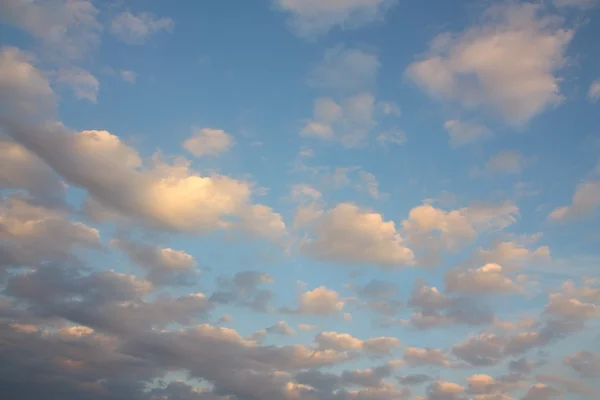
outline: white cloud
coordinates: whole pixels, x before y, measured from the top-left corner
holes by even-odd
[[[126,82],[129,83],[133,84],[135,83],[137,78],[137,74],[133,71],[127,70],[121,70],[120,73],[121,78]]]
[[[272,326],[268,328],[266,328],[266,332],[268,333],[281,335],[288,336],[294,333],[295,331],[284,321],[279,321]]]
[[[325,97],[317,99],[314,104],[313,117],[303,128],[301,132],[302,136],[316,137],[325,140],[332,140],[339,141],[344,147],[356,147],[364,144],[370,132],[377,124],[374,118],[375,104],[375,100],[372,94],[368,93],[363,93],[358,95],[347,97],[339,104],[331,98]]]
[[[552,211],[549,215],[549,220],[562,221],[566,221],[578,219],[593,215],[594,211],[600,206],[600,181],[589,181],[578,185],[572,198],[571,205],[557,208]]]
[[[404,349],[404,360],[411,366],[423,366],[427,365],[448,366],[449,364],[448,356],[439,349],[422,348],[408,347]]]
[[[565,50],[573,36],[573,31],[563,27],[563,21],[558,17],[545,15],[542,6],[531,3],[492,6],[486,11],[483,22],[470,28],[458,35],[446,34],[440,35],[432,42],[429,53],[425,58],[410,65],[406,72],[409,78],[435,98],[447,101],[454,101],[469,109],[484,108],[498,114],[514,125],[523,124],[549,107],[555,106],[562,101],[559,86],[560,78],[556,73],[565,65]]]
[[[461,271],[457,269],[452,269],[446,274],[445,281],[448,292],[477,293],[514,293],[521,290],[520,286],[508,277],[501,266],[497,264],[487,264],[474,270]]]
[[[374,264],[384,268],[391,268],[413,265],[413,252],[404,244],[404,240],[396,230],[394,222],[384,220],[381,214],[361,209],[355,205],[347,203],[342,203],[316,217],[309,228],[310,238],[300,245],[300,250],[311,257],[322,260],[358,264]]]
[[[100,87],[99,81],[90,72],[78,67],[70,67],[68,68],[62,68],[58,71],[57,82],[67,86],[71,89],[74,95],[78,99],[84,99],[97,104],[97,97]]]
[[[195,131],[193,135],[182,143],[184,148],[196,157],[209,156],[216,156],[230,149],[233,145],[234,141],[232,136],[223,130],[217,129],[205,128]]]
[[[124,11],[116,16],[112,21],[110,27],[111,33],[124,42],[128,44],[137,45],[145,43],[146,40],[153,35],[164,31],[170,33],[174,27],[174,23],[172,19],[168,18],[158,18],[150,13],[146,12],[141,12],[136,15],[128,11]]]
[[[491,132],[484,126],[474,122],[455,120],[449,120],[444,123],[444,128],[449,132],[451,146],[456,147],[463,146],[478,141],[489,138],[492,136]]]
[[[379,66],[379,62],[376,54],[356,49],[349,49],[339,45],[327,50],[321,63],[312,70],[308,80],[311,85],[319,87],[348,90],[355,90],[370,86],[375,80]]]
[[[304,314],[323,315],[331,315],[338,314],[344,307],[344,301],[340,299],[339,294],[335,291],[322,286],[300,294],[299,297],[299,307],[297,312]]]
[[[508,175],[520,174],[524,168],[531,160],[525,157],[517,150],[503,150],[491,156],[487,161],[483,169],[475,168],[472,172],[475,176],[480,174],[487,175],[503,174]]]
[[[591,101],[598,101],[600,98],[600,79],[593,82],[592,83],[588,91],[588,96]]]
[[[273,0],[274,4],[281,10],[291,15],[288,22],[293,31],[299,36],[310,38],[327,33],[331,28],[338,27],[345,29],[357,28],[380,19],[388,8],[395,4],[397,0],[347,0],[343,1],[335,0]]]
[[[54,61],[62,62],[83,57],[100,42],[100,34],[102,30],[102,26],[97,18],[99,12],[90,0],[3,0],[0,4],[0,19],[5,21],[21,29],[29,34],[42,44],[44,54]]]
[[[347,333],[327,332],[323,332],[316,335],[315,342],[318,346],[319,349],[341,351],[363,350],[369,353],[377,355],[388,355],[394,349],[396,348],[401,344],[397,338],[389,337],[377,337],[364,340],[355,337]]]

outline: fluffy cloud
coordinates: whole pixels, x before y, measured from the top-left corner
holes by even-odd
[[[572,198],[571,205],[557,208],[552,211],[549,215],[549,220],[562,221],[567,221],[581,218],[592,215],[596,209],[600,204],[600,181],[588,181],[578,185]]]
[[[406,72],[409,78],[435,98],[443,100],[456,102],[469,109],[483,108],[495,112],[512,124],[522,124],[549,107],[557,105],[562,99],[559,88],[560,78],[557,74],[565,63],[565,50],[573,36],[573,31],[563,27],[563,21],[558,17],[546,14],[540,4],[524,3],[493,6],[485,12],[482,22],[457,35],[446,33],[439,36],[432,42],[429,53],[425,58],[410,65]]]
[[[146,12],[142,12],[137,14],[133,14],[129,11],[125,11],[115,16],[110,25],[110,29],[111,33],[124,42],[128,44],[135,45],[143,44],[150,37],[161,32],[172,32],[175,23],[169,18],[158,18],[150,13]]]
[[[304,314],[320,315],[324,316],[337,314],[343,310],[345,304],[344,301],[340,299],[339,294],[335,291],[322,286],[299,294],[299,306],[296,312]]]
[[[176,250],[169,248],[161,248],[145,244],[122,238],[111,241],[111,244],[121,250],[135,263],[148,271],[147,279],[155,284],[183,284],[188,283],[193,276],[192,269],[196,266],[196,262],[192,256],[181,250]]]
[[[403,239],[397,231],[394,222],[384,220],[381,214],[361,209],[354,204],[343,203],[317,217],[309,228],[310,239],[301,244],[300,250],[308,256],[318,259],[336,262],[348,262],[356,264],[374,264],[384,268],[402,267],[413,263],[413,253],[404,243]]]
[[[315,100],[312,119],[304,126],[301,132],[302,136],[314,137],[325,140],[333,140],[341,142],[344,147],[356,147],[362,145],[367,140],[368,135],[377,124],[374,118],[375,106],[375,99],[371,93],[363,93],[357,95],[346,97],[340,104],[330,97],[323,97]]]
[[[21,189],[25,190],[36,198],[49,203],[57,203],[61,201],[64,196],[65,187],[55,173],[37,157],[26,149],[15,142],[5,139],[0,139],[0,188]]]
[[[529,388],[527,392],[523,398],[523,400],[546,400],[562,395],[561,391],[551,386],[548,386],[542,383],[536,383]]]
[[[491,132],[484,126],[478,123],[468,121],[454,120],[449,120],[444,123],[444,128],[449,132],[451,146],[455,147],[459,147],[478,141],[492,137],[491,136]]]
[[[228,150],[233,144],[233,137],[223,130],[217,129],[204,128],[197,131],[189,138],[182,143],[184,148],[196,157],[201,157],[206,155],[211,156],[216,156]]]
[[[359,339],[347,333],[327,332],[322,332],[315,336],[315,342],[318,346],[319,349],[342,351],[354,351],[362,350],[375,355],[387,355],[394,349],[398,347],[400,343],[397,338],[389,337],[380,337],[370,338],[366,340]]]
[[[270,302],[273,296],[273,292],[269,290],[260,288],[261,286],[273,284],[275,281],[271,275],[257,271],[241,271],[236,273],[233,277],[227,277],[223,276],[218,279],[218,289],[211,295],[210,300],[215,303],[234,304],[243,307],[248,307],[256,311],[265,312],[270,310]]]
[[[520,286],[505,275],[502,267],[497,264],[487,264],[477,269],[462,272],[458,269],[449,270],[445,277],[445,281],[448,292],[476,293],[514,293],[520,290]]]
[[[58,71],[57,82],[67,86],[71,89],[75,98],[88,100],[93,103],[97,103],[97,97],[100,87],[99,81],[90,72],[78,67],[71,67],[69,68],[63,68]]]
[[[448,366],[449,364],[448,356],[438,349],[424,348],[420,348],[408,347],[404,349],[404,360],[411,366],[437,365],[438,366]]]
[[[600,356],[592,352],[588,351],[580,351],[572,356],[568,356],[564,358],[564,363],[572,368],[583,376],[586,377],[600,377]]]
[[[0,3],[0,19],[9,23],[28,33],[42,44],[45,55],[55,61],[71,60],[81,58],[99,43],[102,26],[97,18],[99,13],[92,1],[86,0],[7,0]]]
[[[466,207],[460,209],[448,211],[435,207],[430,204],[424,204],[411,209],[407,219],[403,221],[403,228],[408,242],[416,249],[422,251],[421,263],[436,263],[442,251],[448,251],[455,252],[476,238],[478,233],[489,231],[501,230],[515,222],[519,211],[517,206],[509,202],[505,202],[497,204],[473,203]]]
[[[340,45],[327,50],[321,63],[314,68],[309,77],[309,84],[320,87],[349,90],[361,89],[368,86],[374,82],[379,68],[379,62],[376,54],[357,49],[345,48]]]
[[[348,1],[326,0],[273,0],[275,5],[282,11],[291,14],[288,22],[293,31],[299,36],[310,38],[327,33],[331,28],[338,27],[349,29],[356,28],[380,19],[386,10],[396,2],[395,0],[352,0]]]
[[[524,244],[517,241],[500,241],[495,243],[488,249],[480,248],[476,249],[472,258],[472,262],[479,264],[499,264],[506,270],[512,270],[525,267],[532,263],[550,260],[550,248],[547,246],[541,246],[535,249],[529,249]]]
[[[596,318],[596,317],[600,316],[600,310],[598,306],[582,302],[576,299],[570,298],[560,293],[554,293],[549,296],[549,301],[546,307],[546,312],[552,313],[568,319],[584,320]]]
[[[591,84],[588,91],[588,96],[591,101],[596,101],[600,99],[600,79],[591,83]]]
[[[427,391],[427,400],[453,400],[466,399],[465,393],[465,389],[461,386],[455,383],[438,380],[428,386]]]

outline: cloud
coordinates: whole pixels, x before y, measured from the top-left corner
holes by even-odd
[[[398,347],[400,343],[397,338],[389,337],[380,337],[370,338],[366,340],[359,339],[347,333],[327,332],[323,332],[315,335],[315,342],[319,349],[341,351],[364,351],[373,355],[389,355],[392,350]]]
[[[521,290],[520,285],[506,276],[502,267],[497,264],[487,264],[475,270],[460,271],[459,269],[453,269],[447,272],[445,278],[445,282],[448,292],[475,293],[483,294],[488,293],[516,293]]]
[[[132,84],[136,83],[137,75],[134,71],[129,70],[121,70],[120,73],[121,78],[126,82]]]
[[[355,29],[381,19],[386,10],[395,4],[396,0],[353,0],[340,2],[336,0],[272,0],[277,8],[290,15],[288,23],[294,33],[301,37],[312,38],[325,34],[336,26],[344,29]]]
[[[217,129],[204,128],[196,131],[193,135],[182,143],[184,148],[196,157],[209,156],[216,156],[230,149],[234,142],[233,137],[223,130]]]
[[[444,123],[444,128],[449,132],[451,146],[455,147],[459,147],[478,141],[490,138],[492,135],[488,128],[480,124],[474,122],[455,120],[449,120]]]
[[[373,199],[378,200],[386,197],[386,194],[379,192],[379,183],[376,177],[372,174],[368,172],[360,170],[359,173],[360,183],[356,185],[358,189],[366,191]]]
[[[385,132],[380,133],[377,137],[377,143],[385,147],[388,143],[390,144],[401,145],[405,143],[407,139],[405,133],[401,130],[397,129],[393,129]]]
[[[527,392],[523,398],[523,400],[546,400],[562,395],[561,391],[551,386],[548,386],[542,383],[536,383],[529,388]]]
[[[172,19],[168,18],[158,18],[152,14],[147,12],[142,12],[137,14],[133,14],[127,10],[114,17],[110,25],[110,32],[123,42],[132,45],[139,45],[145,43],[147,39],[156,34],[161,32],[165,32],[169,33],[173,31],[174,23]]]
[[[324,140],[338,141],[345,147],[349,148],[361,146],[367,139],[369,134],[377,124],[374,118],[375,106],[375,99],[371,93],[363,93],[344,98],[340,104],[330,97],[322,97],[315,100],[312,119],[306,123],[301,132],[301,136],[314,137]]]
[[[309,239],[300,245],[300,251],[313,258],[327,261],[357,264],[373,264],[383,268],[391,268],[407,266],[413,264],[413,253],[405,244],[392,221],[385,221],[380,214],[361,209],[355,205],[347,203],[342,203],[318,216],[309,227]]]
[[[308,314],[325,316],[337,314],[341,312],[345,305],[344,301],[340,299],[339,294],[335,291],[323,286],[298,294],[299,307],[295,312],[303,314]]]
[[[449,364],[448,356],[438,349],[424,348],[420,348],[408,347],[404,349],[404,359],[409,365],[414,367],[417,366],[433,365],[442,366],[448,366]]]
[[[588,96],[591,101],[598,101],[600,98],[600,79],[593,82],[592,82],[589,88],[588,92]]]
[[[461,386],[455,383],[438,380],[428,386],[427,391],[427,400],[453,400],[466,399],[465,393],[465,389]]]
[[[548,219],[556,221],[567,221],[579,219],[592,215],[596,209],[600,204],[600,181],[588,181],[578,185],[572,198],[571,205],[556,208],[550,213]]]
[[[54,61],[61,62],[80,59],[99,44],[102,25],[97,19],[99,12],[90,0],[5,0],[0,5],[0,19],[28,33],[41,44],[44,55]]]
[[[192,282],[193,274],[193,269],[196,265],[195,259],[184,251],[167,248],[161,248],[145,244],[122,238],[111,240],[110,243],[122,251],[135,263],[148,271],[147,279],[157,285],[166,284],[187,284]]]
[[[533,263],[550,260],[550,248],[547,246],[540,246],[535,249],[529,249],[524,244],[517,241],[499,241],[494,243],[490,249],[479,248],[475,250],[471,261],[476,264],[487,264],[489,263],[501,265],[504,269],[513,270],[523,268]]]
[[[218,280],[218,288],[210,297],[211,302],[227,304],[234,304],[243,307],[248,307],[256,311],[265,312],[270,310],[270,303],[274,293],[269,290],[259,288],[264,285],[272,285],[275,281],[271,275],[257,271],[239,271],[232,277],[221,276]]]
[[[477,168],[473,170],[474,175],[484,174],[485,175],[500,175],[498,174],[511,175],[520,174],[525,166],[531,161],[516,150],[503,150],[491,156],[487,161],[482,171]]]
[[[600,356],[592,352],[588,351],[579,351],[572,356],[568,356],[564,358],[564,364],[569,366],[580,374],[584,377],[600,377]]]
[[[519,212],[518,207],[511,202],[506,201],[498,204],[474,203],[460,209],[447,211],[426,203],[411,209],[407,218],[402,223],[403,229],[407,242],[416,250],[422,264],[433,264],[438,262],[442,251],[456,252],[474,240],[479,233],[490,232],[503,229],[515,222]]]
[[[320,64],[315,67],[311,72],[308,81],[312,86],[327,88],[347,90],[359,90],[370,86],[375,80],[380,65],[376,54],[358,49],[346,48],[342,45],[338,45],[325,51],[324,57]]]
[[[530,3],[491,6],[486,12],[482,22],[457,35],[444,33],[433,40],[428,54],[422,59],[411,64],[406,71],[408,77],[434,98],[458,103],[467,109],[485,109],[501,116],[509,123],[515,125],[523,124],[546,109],[558,105],[562,100],[559,87],[560,78],[557,74],[565,64],[565,51],[575,32],[563,27],[563,21],[558,17],[546,14],[542,6]]]
[[[571,378],[563,375],[551,374],[536,375],[536,379],[544,384],[552,384],[564,388],[566,393],[575,393],[587,398],[597,399],[600,398],[600,393],[593,387],[587,384],[583,380]]]
[[[26,149],[13,141],[5,139],[0,139],[0,188],[21,189],[25,190],[34,197],[45,202],[58,204],[64,197],[65,188],[57,175],[37,157]]]
[[[278,321],[278,322],[268,328],[266,328],[266,332],[269,333],[281,335],[288,336],[294,333],[295,331],[284,321]]]
[[[97,97],[100,87],[99,81],[89,72],[79,67],[71,67],[69,68],[63,68],[58,71],[57,82],[67,86],[71,89],[75,97],[80,100],[84,99],[97,104]]]
[[[570,298],[560,293],[554,293],[549,296],[549,301],[546,307],[546,312],[552,313],[568,319],[584,320],[596,318],[600,316],[600,309],[597,305],[582,302],[576,299]]]

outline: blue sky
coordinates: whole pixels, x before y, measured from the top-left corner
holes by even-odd
[[[461,399],[600,399],[598,337],[600,310],[600,226],[597,213],[600,205],[600,8],[597,0],[495,1],[323,0],[184,1],[138,0],[3,0],[0,4],[0,336],[7,345],[0,350],[0,388],[9,399],[64,398],[166,400]]]

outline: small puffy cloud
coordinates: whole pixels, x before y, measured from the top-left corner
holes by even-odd
[[[444,128],[448,131],[451,146],[455,147],[459,147],[478,141],[485,139],[490,138],[492,135],[488,128],[480,124],[475,122],[456,120],[449,120],[444,123]]]
[[[492,334],[481,334],[481,335],[468,338],[467,340],[452,347],[452,353],[457,357],[475,366],[485,366],[496,365],[504,359],[505,355],[505,341],[503,337],[496,336]]]
[[[63,68],[58,71],[57,82],[70,88],[76,98],[82,100],[82,99],[87,100],[93,103],[97,103],[97,97],[100,87],[99,81],[89,72],[79,67],[72,67],[68,68]]]
[[[300,248],[303,253],[315,259],[345,263],[360,264],[374,264],[384,268],[390,268],[406,266],[413,264],[413,253],[404,243],[403,239],[397,231],[394,222],[384,220],[381,214],[364,210],[353,204],[343,203],[320,215],[314,220],[309,228],[309,239],[301,244]]]
[[[328,97],[319,98],[314,102],[313,115],[312,119],[307,122],[301,131],[301,136],[314,137],[324,140],[328,140],[339,141],[343,146],[348,148],[361,146],[366,141],[369,134],[377,124],[374,118],[375,106],[375,99],[371,93],[363,93],[356,95],[344,98],[340,104],[333,99]]]
[[[327,332],[322,332],[315,336],[315,343],[318,345],[319,349],[341,351],[364,350],[364,351],[374,355],[386,355],[399,346],[400,342],[397,338],[387,337],[378,337],[365,340],[359,339],[347,333]]]
[[[486,109],[498,114],[514,125],[523,124],[549,107],[555,106],[562,101],[559,87],[560,77],[558,73],[565,63],[565,51],[573,36],[574,31],[564,28],[562,18],[545,14],[543,6],[531,3],[510,4],[493,6],[486,11],[482,22],[457,35],[448,33],[442,34],[433,40],[429,52],[423,59],[411,64],[406,71],[407,76],[434,98],[458,103],[468,109]]]
[[[531,161],[516,150],[503,150],[491,156],[487,161],[482,170],[476,169],[473,171],[475,175],[481,174],[488,175],[498,175],[496,174],[512,175],[521,173],[526,164]]]
[[[442,366],[448,366],[449,364],[448,356],[439,349],[423,348],[408,347],[404,349],[404,361],[409,365],[414,367],[417,366],[433,365]]]
[[[196,157],[209,156],[216,156],[230,149],[234,142],[233,137],[223,130],[217,129],[206,128],[195,131],[193,135],[182,143],[184,148]]]
[[[5,0],[0,3],[0,20],[15,26],[31,35],[41,44],[44,54],[56,61],[72,60],[81,58],[97,45],[100,41],[100,34],[102,30],[102,25],[97,19],[99,12],[91,0]]]
[[[296,312],[304,314],[322,315],[325,316],[338,314],[344,307],[344,302],[336,291],[329,289],[323,286],[304,292],[299,295],[299,306]]]
[[[333,28],[352,29],[357,28],[380,19],[388,8],[395,4],[396,0],[352,0],[348,1],[328,0],[273,0],[274,4],[282,11],[290,15],[287,21],[294,33],[301,37],[312,38],[325,34]]]
[[[151,13],[145,12],[134,14],[128,11],[125,11],[115,16],[110,25],[110,32],[122,41],[128,44],[137,45],[145,43],[147,39],[155,34],[162,32],[172,32],[174,25],[173,19],[167,18],[158,18]]]
[[[572,356],[568,356],[564,358],[564,363],[572,368],[580,374],[585,377],[600,377],[600,355],[594,353],[589,351],[580,351]]]
[[[459,400],[466,399],[465,394],[465,389],[461,386],[455,383],[438,380],[428,386],[427,391],[427,400]]]
[[[584,285],[578,288],[572,280],[568,280],[561,285],[560,289],[562,293],[569,297],[576,298],[589,303],[600,305],[600,287],[596,287],[589,285]]]
[[[320,64],[313,69],[309,77],[309,84],[319,87],[349,90],[361,89],[370,86],[375,80],[379,67],[379,62],[376,54],[358,49],[346,48],[340,45],[326,50],[324,57]]]
[[[600,316],[600,307],[593,304],[585,303],[573,298],[570,298],[560,293],[554,293],[549,296],[549,300],[545,311],[568,319],[584,320],[591,319]]]
[[[295,332],[285,321],[278,321],[278,322],[271,326],[265,329],[267,333],[289,336]]]
[[[406,134],[401,130],[397,129],[393,129],[385,132],[380,133],[377,137],[377,143],[380,145],[385,146],[388,144],[403,145],[406,141]]]
[[[460,271],[459,269],[453,269],[448,272],[445,277],[445,281],[448,292],[477,293],[485,294],[486,293],[513,293],[518,292],[521,288],[518,284],[506,276],[501,266],[497,264],[487,264],[475,270]]]
[[[583,218],[587,216],[591,216],[600,205],[600,181],[588,181],[578,185],[574,194],[570,205],[557,208],[550,213],[548,219],[556,221],[569,221]]]
[[[523,400],[548,400],[555,397],[562,395],[561,391],[551,386],[548,386],[542,383],[536,383],[530,387],[523,398]]]
[[[111,244],[122,251],[135,263],[148,271],[147,279],[155,284],[181,284],[190,283],[190,278],[193,276],[192,271],[196,265],[196,261],[193,257],[182,250],[176,250],[169,248],[161,248],[145,244],[122,238],[112,240]]]
[[[588,96],[591,101],[598,101],[600,98],[600,79],[591,83],[590,87],[588,91]]]
[[[516,241],[503,241],[494,243],[490,249],[479,248],[475,250],[473,257],[473,262],[480,264],[499,264],[505,269],[512,270],[524,267],[531,263],[550,260],[550,248],[547,246],[541,246],[535,249],[529,249],[523,244]]]
[[[318,329],[318,326],[308,324],[304,324],[300,323],[302,324],[298,324],[297,328],[302,331],[313,331]]]
[[[505,228],[515,222],[519,211],[518,207],[509,201],[496,204],[473,203],[466,207],[459,209],[447,211],[427,203],[411,209],[407,218],[402,222],[407,241],[416,249],[422,252],[422,262],[427,263],[437,262],[441,251],[447,251],[456,252],[476,238],[478,233],[500,230]]]
[[[129,70],[121,70],[119,74],[124,81],[128,83],[133,84],[135,83],[137,78],[137,74],[133,71]]]

